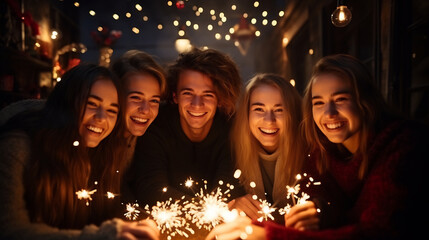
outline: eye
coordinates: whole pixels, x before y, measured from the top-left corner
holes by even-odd
[[[159,104],[160,102],[160,100],[158,99],[153,99],[149,101],[152,103],[154,103]]]
[[[313,101],[312,105],[315,106],[319,106],[325,104],[321,101]]]
[[[255,109],[254,107],[252,111],[259,112],[264,112],[264,109],[260,107],[255,107]]]
[[[283,108],[277,108],[279,109],[275,109],[274,112],[281,113],[283,112]]]
[[[141,97],[136,95],[132,95],[128,97],[130,98],[128,99],[139,101],[141,100]]]
[[[214,98],[215,96],[212,94],[204,94],[204,97]]]
[[[93,102],[95,101],[88,100],[87,103],[87,107],[97,107],[98,106],[97,103]]]
[[[188,96],[192,95],[192,93],[188,91],[184,91],[180,94],[183,95]]]
[[[346,97],[339,97],[334,101],[337,102],[343,102],[348,100],[348,98]]]
[[[111,109],[107,110],[108,112],[113,114],[116,115],[118,114],[118,111],[114,109]]]

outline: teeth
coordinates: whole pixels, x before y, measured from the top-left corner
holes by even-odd
[[[206,112],[201,113],[193,112],[188,112],[193,116],[199,117],[204,115],[205,113]]]
[[[145,123],[149,120],[148,119],[136,117],[131,117],[131,119],[137,122],[141,123]]]
[[[90,125],[91,126],[87,126],[87,129],[94,132],[99,133],[100,133],[104,130],[101,128],[97,127]]]
[[[326,124],[327,128],[330,129],[336,129],[342,126],[343,124],[339,122],[337,123],[332,123]]]
[[[260,128],[261,131],[268,134],[272,134],[277,132],[278,130],[279,129],[274,129]]]

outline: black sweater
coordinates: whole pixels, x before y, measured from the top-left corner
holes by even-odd
[[[242,196],[245,192],[239,189],[238,180],[233,178],[234,164],[231,157],[229,138],[230,121],[218,111],[215,116],[210,130],[206,138],[200,142],[191,142],[181,128],[178,107],[174,105],[161,105],[159,115],[143,136],[138,138],[133,163],[127,175],[131,190],[140,205],[146,204],[153,205],[158,201],[164,201],[171,197],[174,201],[184,196],[193,197],[204,185],[203,180],[206,180],[208,191],[219,186],[219,180],[223,181],[222,189],[228,183],[233,184],[235,188],[232,192],[232,197]],[[194,181],[194,185],[190,188],[183,185],[190,176]],[[167,187],[167,191],[163,193],[163,187]]]

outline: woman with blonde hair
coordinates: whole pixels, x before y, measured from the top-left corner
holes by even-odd
[[[256,74],[247,84],[240,100],[231,135],[232,141],[232,147],[237,167],[241,172],[240,182],[245,188],[248,195],[232,201],[231,205],[243,211],[253,219],[259,218],[260,202],[252,197],[256,195],[258,199],[265,200],[271,203],[272,207],[281,208],[286,206],[290,202],[287,198],[286,186],[296,185],[296,175],[300,173],[305,157],[305,144],[301,135],[299,126],[302,119],[301,97],[296,89],[282,77],[277,74]],[[308,203],[303,210],[315,209],[313,203]],[[283,223],[283,217],[277,216],[275,221]],[[252,181],[255,185],[251,186]]]

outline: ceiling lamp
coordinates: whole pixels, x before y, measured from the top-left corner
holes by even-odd
[[[183,53],[188,51],[191,50],[192,46],[192,45],[189,38],[186,36],[185,32],[185,28],[186,27],[182,26],[179,31],[179,36],[175,41],[175,47],[178,52],[179,53]]]
[[[243,56],[245,56],[250,46],[252,41],[255,37],[256,27],[255,27],[251,24],[249,24],[245,18],[241,16],[240,22],[233,27],[234,29],[234,34],[233,32],[232,37],[235,41],[235,46],[237,46],[240,52]]]
[[[344,27],[348,25],[351,21],[352,17],[352,13],[351,12],[347,7],[345,3],[345,0],[337,0],[337,7],[331,15],[331,20],[333,25],[337,27]]]

